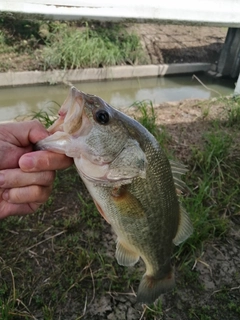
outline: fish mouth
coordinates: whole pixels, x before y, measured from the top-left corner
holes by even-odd
[[[66,99],[60,109],[58,113],[59,117],[48,129],[49,133],[52,134],[58,131],[62,131],[71,135],[76,135],[82,127],[83,120],[84,114],[84,102],[85,104],[84,94],[79,91],[74,87],[72,87]]]
[[[84,136],[88,135],[92,129],[92,125],[87,113],[87,109],[85,107],[86,101],[85,94],[79,91],[74,87],[72,87],[66,99],[62,105],[58,113],[59,117],[48,129],[50,135],[46,138],[38,142],[35,147],[35,150],[48,150],[54,152],[60,153],[64,153],[68,156],[73,158],[80,156],[80,147],[76,148],[76,143],[72,143],[77,140],[81,146],[81,137],[84,141]]]

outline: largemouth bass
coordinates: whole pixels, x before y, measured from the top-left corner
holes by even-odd
[[[53,134],[38,143],[37,148],[65,154],[73,158],[78,171],[92,197],[99,212],[112,227],[117,236],[116,253],[116,258],[119,264],[125,266],[133,266],[141,257],[146,266],[146,271],[140,283],[137,294],[138,302],[152,303],[162,294],[173,288],[175,283],[174,272],[171,262],[173,244],[178,245],[192,233],[192,225],[186,212],[181,208],[175,188],[181,188],[181,182],[178,177],[185,169],[175,164],[172,169],[166,156],[156,140],[141,124],[112,107],[97,96],[86,94],[73,87],[59,112],[59,117],[49,130]]]

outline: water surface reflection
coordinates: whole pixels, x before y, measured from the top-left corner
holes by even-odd
[[[173,76],[171,77],[133,79],[96,82],[83,82],[74,84],[77,88],[87,93],[98,95],[114,107],[119,108],[131,105],[135,101],[149,99],[154,103],[183,100],[183,99],[198,98],[207,99],[216,96],[217,94],[204,88],[198,81],[190,76]],[[26,115],[37,111],[44,110],[54,107],[58,109],[57,104],[61,105],[67,96],[69,88],[63,85],[58,85],[54,86],[36,86],[9,88],[0,88],[0,121],[10,120],[20,115]],[[219,80],[215,80],[202,75],[198,77],[211,89],[217,90],[223,95],[227,95],[233,93],[234,87],[233,81]]]

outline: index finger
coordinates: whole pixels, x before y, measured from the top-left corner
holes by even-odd
[[[73,163],[73,159],[68,157],[64,154],[60,154],[48,151],[37,151],[33,152],[27,153],[22,156],[19,161],[19,166],[23,172],[29,172],[46,171],[53,170],[57,170],[64,169],[70,167]]]
[[[34,144],[40,140],[45,138],[50,134],[38,120],[32,120],[30,121],[24,121],[11,123],[1,124],[0,129],[0,137],[4,140],[2,141],[7,141],[12,144],[20,147],[24,147],[28,146],[33,143]]]

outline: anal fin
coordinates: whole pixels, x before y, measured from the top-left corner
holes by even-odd
[[[126,266],[132,266],[136,264],[139,259],[139,255],[135,252],[131,250],[125,246],[119,241],[117,241],[116,250],[115,256],[119,265]]]

